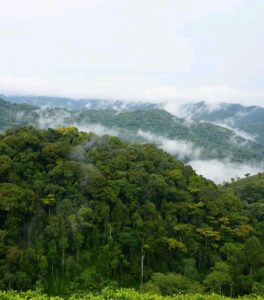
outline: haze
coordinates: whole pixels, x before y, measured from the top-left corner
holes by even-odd
[[[260,0],[224,0],[220,1],[202,0],[81,0],[15,0],[0,0],[0,40],[1,46],[0,67],[0,93],[19,94],[39,94],[77,97],[137,100],[181,102],[205,100],[213,102],[232,102],[262,105],[263,95],[264,62],[263,58],[264,48],[263,36],[264,32],[264,2]]]

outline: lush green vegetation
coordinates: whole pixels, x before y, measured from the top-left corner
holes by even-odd
[[[110,300],[108,299],[117,300],[225,300],[234,299],[228,297],[222,296],[215,294],[206,295],[198,294],[179,294],[171,296],[163,296],[152,294],[140,293],[133,289],[123,289],[113,290],[106,288],[99,293],[95,294],[91,293],[70,295],[66,297],[60,297],[48,296],[44,294],[37,292],[27,291],[29,292],[16,292],[12,291],[2,292],[0,290],[0,300],[29,300],[27,299],[35,300],[61,300],[65,299],[72,300]],[[259,300],[263,300],[264,298],[260,296],[253,295],[249,296],[245,296],[236,298],[239,300],[249,300],[254,299]]]
[[[4,101],[0,99],[0,132],[7,128],[24,125],[31,124],[33,124],[35,120],[36,120],[38,115],[35,111],[38,108],[33,106],[24,104],[12,104],[8,102]]]
[[[264,258],[262,229],[245,210],[244,203],[229,189],[219,189],[214,183],[196,175],[194,171],[164,152],[149,144],[139,145],[128,144],[114,137],[104,136],[100,138],[93,134],[83,133],[74,128],[39,130],[32,128],[8,129],[5,134],[0,136],[0,288],[23,290],[39,288],[51,294],[65,295],[74,293],[97,292],[106,286],[133,287],[145,292],[165,295],[213,292],[233,296],[255,293],[264,294]]]
[[[155,143],[159,144],[159,136],[169,139],[174,140],[180,139],[181,140],[192,142],[194,146],[200,149],[200,159],[223,159],[228,158],[233,161],[241,162],[250,161],[262,161],[264,157],[264,147],[251,141],[247,141],[236,135],[231,130],[212,124],[200,122],[195,122],[189,123],[185,120],[174,116],[166,111],[158,109],[149,109],[147,110],[142,110],[123,112],[118,113],[117,111],[109,110],[103,110],[99,111],[93,110],[85,110],[79,113],[77,119],[78,124],[100,123],[108,128],[116,128],[120,133],[120,137],[134,142],[145,141],[136,136],[139,129],[157,135]],[[191,156],[186,159],[194,159]],[[122,132],[126,129],[126,132]]]
[[[244,208],[247,212],[251,219],[251,221],[257,229],[257,234],[262,240],[264,237],[264,173],[260,173],[251,177],[250,174],[246,174],[246,178],[235,180],[234,178],[231,183],[225,184],[224,188],[233,192],[240,198]]]
[[[194,159],[228,159],[238,162],[260,162],[264,160],[264,147],[251,141],[247,141],[225,128],[208,123],[198,122],[186,123],[185,120],[178,118],[163,110],[155,109],[149,109],[126,111],[120,112],[113,110],[97,110],[69,111],[63,108],[40,108],[28,105],[23,105],[13,104],[0,100],[0,130],[3,129],[21,125],[31,125],[37,128],[60,127],[76,125],[89,130],[92,124],[99,124],[113,130],[111,131],[124,140],[131,142],[149,142],[147,136],[150,132],[152,136],[151,141],[159,146],[164,140],[175,141],[180,140],[192,143],[195,150],[189,153],[185,151],[182,156],[177,156],[186,161]],[[145,133],[145,137],[137,133],[142,129]]]

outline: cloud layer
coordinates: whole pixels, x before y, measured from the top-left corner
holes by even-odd
[[[262,57],[264,50],[264,25],[263,21],[264,5],[262,1],[232,0],[213,1],[209,0],[159,0],[155,1],[143,0],[75,0],[37,0],[1,0],[0,5],[0,39],[1,47],[0,93],[42,94],[81,97],[115,98],[132,100],[169,101],[171,108],[175,102],[203,100],[262,104],[264,94],[262,81],[264,66]]]

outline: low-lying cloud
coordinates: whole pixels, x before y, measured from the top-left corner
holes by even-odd
[[[154,143],[153,144],[179,159],[189,163],[198,174],[202,175],[207,178],[212,180],[217,183],[222,183],[225,181],[230,181],[231,178],[244,177],[246,173],[255,174],[264,170],[264,163],[257,166],[246,163],[237,163],[233,162],[229,159],[221,160],[216,159],[206,160],[202,159],[202,149],[196,146],[190,141],[179,139],[172,139],[165,136],[155,134],[148,131],[144,131],[140,129],[134,134],[146,142]],[[56,110],[56,112],[49,108],[42,108],[36,111],[39,117],[37,121],[38,128],[54,128],[68,126],[74,126],[78,128],[78,130],[86,132],[93,132],[101,137],[103,135],[122,136],[122,130],[117,128],[108,128],[99,123],[87,124],[84,123],[80,124],[72,119],[72,115],[63,109]],[[82,149],[76,149],[75,155],[77,160],[83,159],[85,155]],[[19,119],[23,119],[23,114],[19,114],[15,117]],[[240,131],[235,132],[240,136],[247,137]],[[246,139],[250,139],[249,135]]]
[[[215,160],[191,160],[189,163],[198,174],[212,180],[217,183],[222,183],[225,181],[229,181],[233,178],[242,178],[248,173],[252,174],[256,174],[264,171],[264,166],[255,166],[247,164],[235,163],[228,160],[219,160],[213,159]]]
[[[72,114],[66,110],[62,108],[58,108],[54,109],[49,107],[42,107],[34,112],[38,113],[37,126],[40,128],[55,128],[71,126],[77,127],[79,131],[92,132],[100,136],[105,135],[119,136],[120,132],[116,129],[110,128],[104,126],[99,123],[77,123],[74,118]],[[20,117],[22,116],[17,116]]]
[[[264,163],[257,166],[246,163],[241,163],[231,162],[230,159],[221,160],[215,159],[207,160],[201,159],[201,149],[197,147],[191,142],[183,140],[173,139],[169,139],[163,136],[153,134],[153,133],[140,130],[137,133],[137,135],[152,143],[154,143],[160,148],[181,160],[190,160],[187,164],[191,165],[198,174],[203,176],[219,184],[232,179],[230,178],[243,178],[247,173],[254,174],[264,171]]]
[[[63,108],[54,110],[53,108],[46,107],[42,107],[35,112],[38,114],[37,126],[41,128],[56,128],[64,126],[68,125],[66,120],[71,117],[71,114]]]
[[[221,122],[210,122],[210,123],[223,127],[232,131],[238,136],[242,137],[243,139],[248,140],[255,142],[257,136],[255,135],[250,134],[246,132],[235,127],[230,126],[225,123]]]
[[[150,142],[155,144],[160,148],[169,153],[172,155],[176,156],[180,159],[184,159],[189,158],[198,159],[200,156],[201,151],[202,150],[197,147],[195,147],[193,143],[189,141],[177,139],[170,139],[166,137],[154,134],[150,132],[144,131],[140,129],[139,131],[138,129],[137,135]]]
[[[79,131],[88,132],[92,132],[100,136],[105,135],[119,136],[119,132],[118,130],[106,127],[100,124],[87,124],[83,125],[76,124],[72,125],[75,126]]]

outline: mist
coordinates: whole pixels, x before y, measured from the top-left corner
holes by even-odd
[[[238,178],[243,178],[248,173],[252,175],[264,171],[264,165],[259,166],[255,166],[251,165],[231,162],[227,159],[228,160],[191,160],[189,163],[198,174],[203,176],[219,184],[224,182],[229,181],[233,178],[237,179]]]
[[[181,139],[174,139],[164,136],[155,134],[151,132],[139,129],[136,133],[130,133],[135,140],[138,137],[140,141],[152,143],[161,149],[175,157],[192,166],[197,173],[219,184],[232,179],[230,178],[243,178],[247,173],[254,174],[264,171],[264,162],[258,165],[256,165],[249,163],[236,163],[231,161],[231,156],[223,160],[214,159],[206,160],[202,157],[203,149],[197,146],[190,141]],[[42,128],[55,128],[69,126],[73,126],[84,132],[92,132],[99,136],[106,135],[116,136],[125,139],[126,137],[120,128],[110,128],[98,123],[89,124],[76,122],[73,114],[69,113],[63,108],[54,110],[47,107],[43,107],[35,112],[38,114],[37,127]],[[255,137],[239,130],[235,130],[226,124],[220,124],[216,124],[232,130],[235,135],[231,142],[238,144],[238,142],[235,137],[240,136],[247,140],[254,140]],[[75,156],[82,160],[84,155],[82,149],[76,149]],[[23,119],[23,114],[18,114],[16,118]],[[209,109],[217,109],[217,107],[215,106]],[[188,125],[188,120],[185,121]]]
[[[238,136],[242,137],[243,139],[251,141],[256,142],[256,140],[257,136],[255,135],[250,134],[246,132],[235,127],[230,126],[228,125],[224,122],[211,122],[209,123],[214,124],[223,127],[232,131]]]
[[[153,134],[153,133],[140,130],[136,134],[152,143],[156,144],[160,148],[179,159],[184,161],[188,160],[187,164],[192,166],[195,171],[200,175],[202,175],[218,184],[231,180],[231,178],[243,178],[247,173],[254,174],[264,171],[264,162],[257,166],[252,164],[246,163],[240,163],[232,162],[229,157],[223,160],[213,159],[209,160],[201,159],[201,155],[202,149],[195,146],[192,142],[184,140],[174,139],[169,139],[163,136]]]
[[[159,135],[154,134],[150,132],[144,131],[140,129],[139,131],[138,129],[137,135],[145,139],[150,142],[155,144],[160,148],[174,156],[176,156],[180,159],[182,160],[190,158],[197,159],[200,157],[201,148],[195,147],[193,143],[189,141],[177,139],[170,139],[166,137]]]
[[[104,135],[119,136],[119,134],[120,134],[118,130],[106,127],[98,123],[99,124],[89,124],[81,125],[74,123],[73,126],[77,128],[78,128],[79,131],[88,132],[92,132],[100,136]]]

